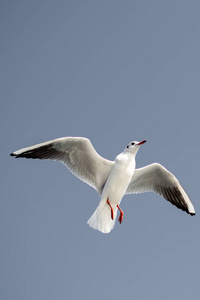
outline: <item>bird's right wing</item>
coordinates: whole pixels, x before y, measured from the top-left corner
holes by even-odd
[[[148,165],[142,168],[136,169],[129,185],[126,192],[128,194],[141,193],[145,192],[152,191],[159,194],[174,205],[192,215],[195,215],[195,211],[191,201],[186,193],[175,176],[166,169],[161,165],[157,163]]]
[[[107,160],[102,157],[96,152],[89,139],[81,137],[64,137],[38,144],[25,148],[19,150],[12,153],[11,152],[11,156],[15,156],[16,158],[21,157],[36,159],[50,159],[60,161],[65,164],[70,171],[80,179],[93,187],[101,194],[103,188],[114,163],[113,161]]]

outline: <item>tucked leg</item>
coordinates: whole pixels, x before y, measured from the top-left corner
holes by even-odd
[[[117,207],[120,211],[120,215],[118,221],[119,219],[120,225],[122,222],[123,218],[123,214],[124,214],[122,210],[121,209],[117,203]]]
[[[108,196],[107,200],[107,204],[110,206],[111,210],[111,218],[113,221],[114,217],[114,211],[110,203],[109,198]]]

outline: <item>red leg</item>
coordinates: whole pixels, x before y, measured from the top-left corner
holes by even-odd
[[[117,207],[120,211],[120,215],[118,221],[119,219],[120,225],[122,222],[124,213],[123,212],[117,203]]]
[[[113,221],[114,217],[114,212],[109,200],[109,198],[107,198],[107,204],[110,206],[111,210],[111,218]]]

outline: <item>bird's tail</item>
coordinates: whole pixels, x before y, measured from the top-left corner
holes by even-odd
[[[87,222],[89,226],[93,228],[94,229],[101,231],[103,233],[109,233],[114,227],[117,215],[117,207],[113,208],[114,210],[114,218],[112,221],[111,214],[111,209],[107,202],[104,203],[103,204],[101,200],[99,205],[93,214]]]

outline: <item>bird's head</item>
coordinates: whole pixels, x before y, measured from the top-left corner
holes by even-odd
[[[125,149],[124,152],[129,152],[136,155],[137,151],[139,150],[140,146],[146,142],[146,140],[144,140],[140,142],[136,141],[133,141],[128,144]]]

